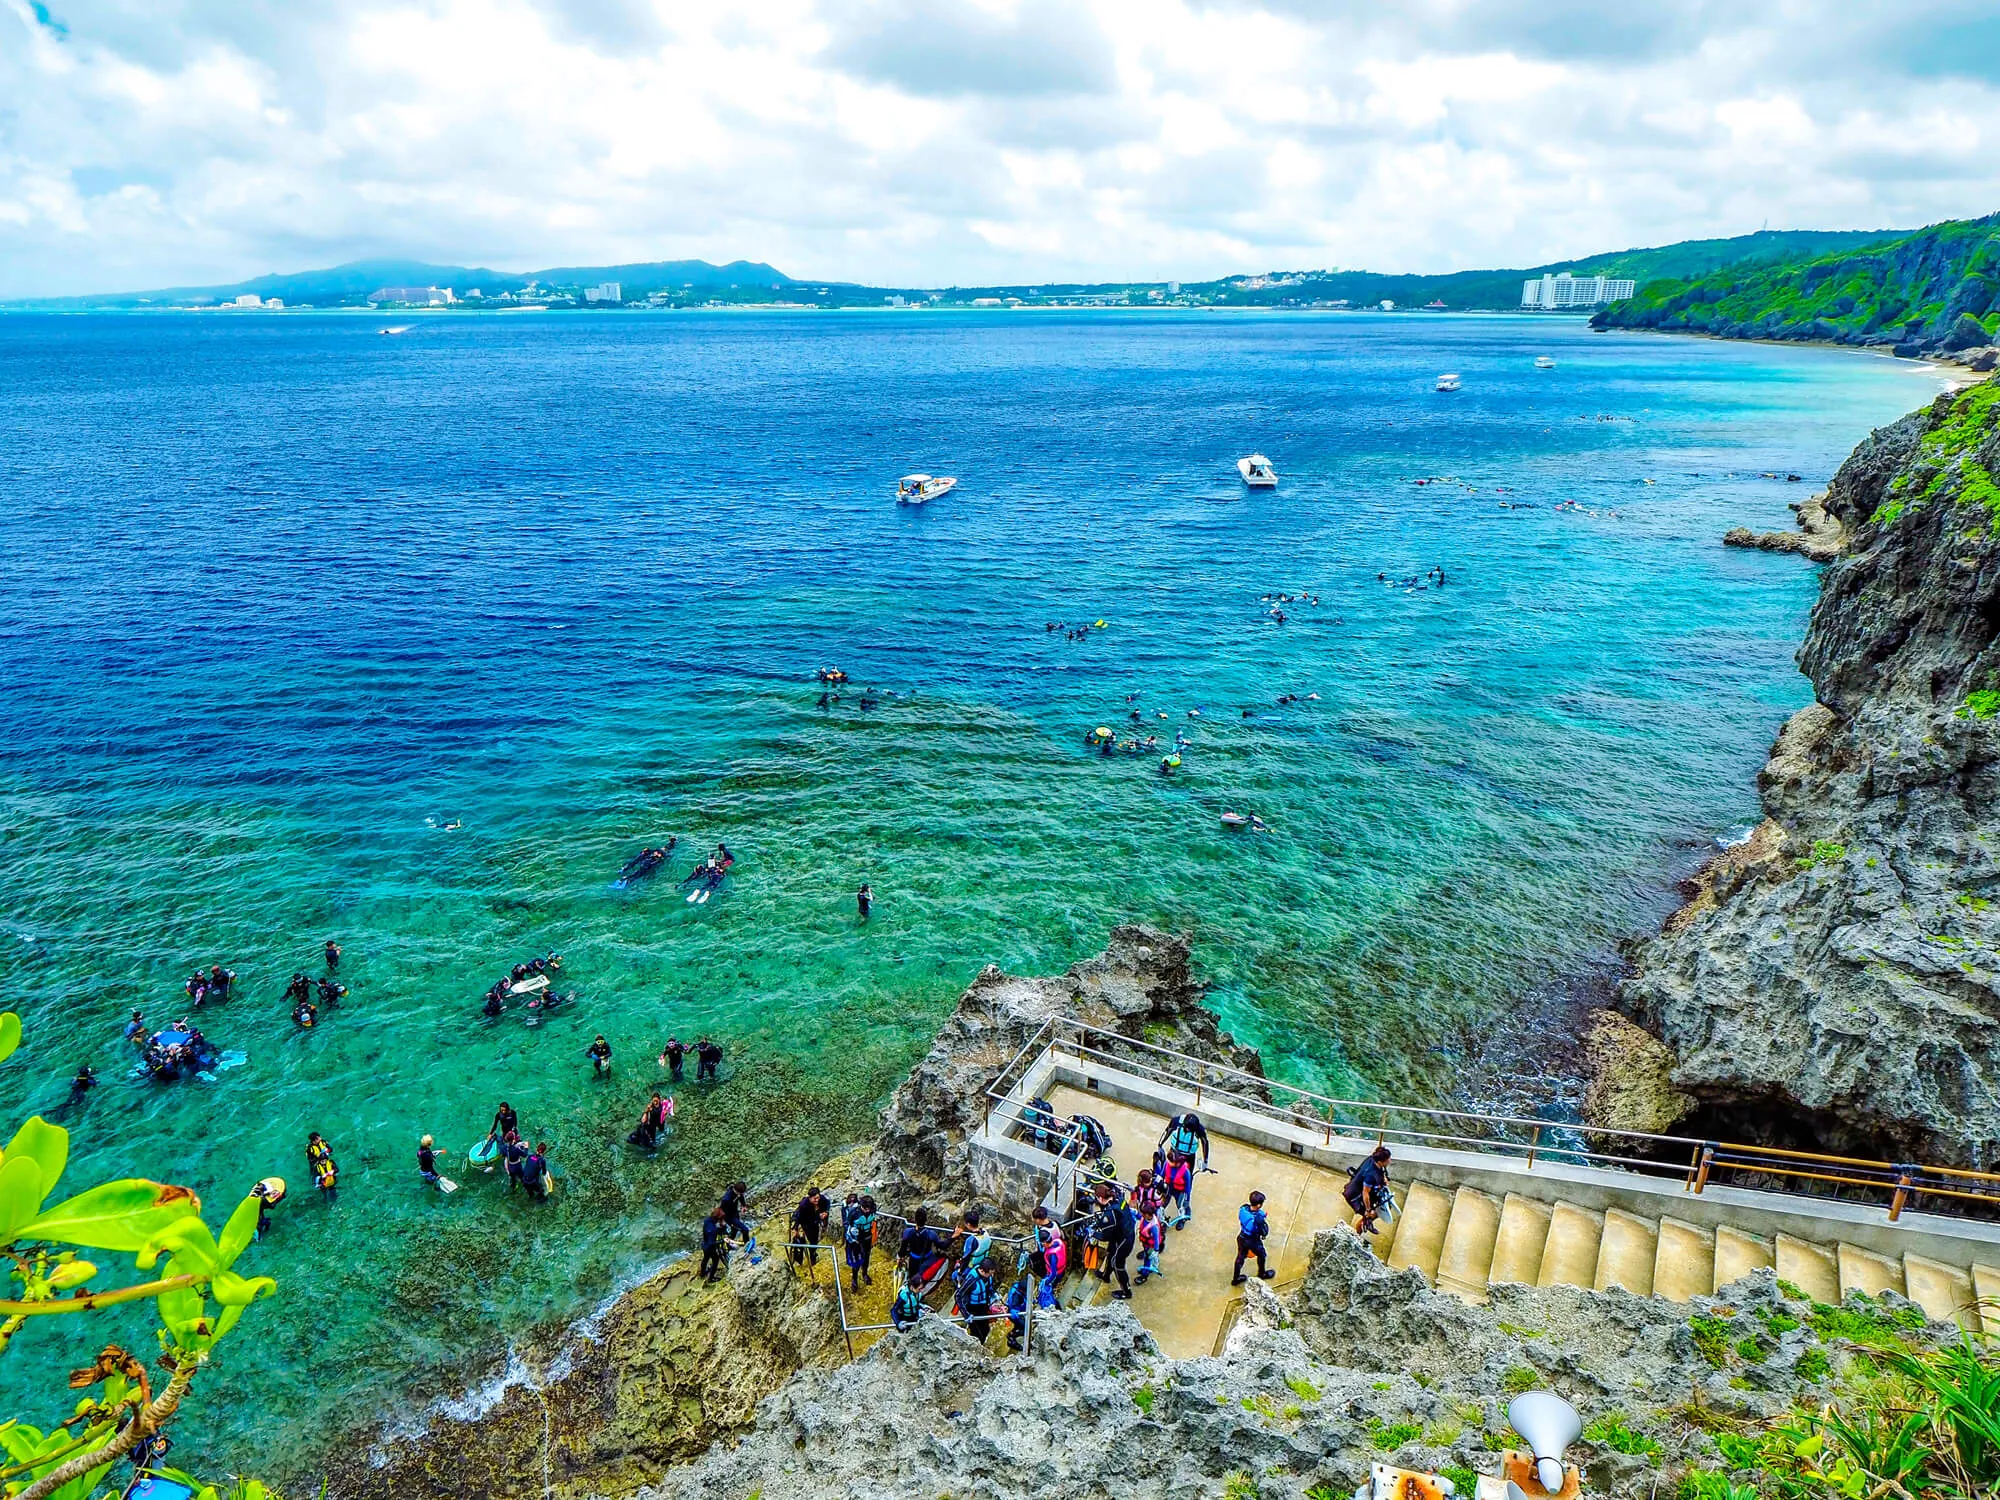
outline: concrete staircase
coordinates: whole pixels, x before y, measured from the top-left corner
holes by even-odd
[[[1504,1281],[1543,1286],[1563,1284],[1602,1290],[1615,1286],[1680,1302],[1712,1293],[1766,1265],[1819,1302],[1837,1303],[1850,1291],[1902,1293],[1935,1318],[2000,1334],[2000,1264],[1948,1265],[1910,1253],[1893,1258],[1846,1243],[1820,1244],[1780,1234],[1768,1238],[1724,1225],[1712,1230],[1670,1217],[1650,1219],[1613,1207],[1601,1211],[1509,1193],[1502,1198],[1464,1185],[1451,1189],[1420,1181],[1405,1186],[1398,1218],[1382,1223],[1373,1248],[1392,1268],[1415,1267],[1439,1289],[1482,1304],[1490,1285]]]

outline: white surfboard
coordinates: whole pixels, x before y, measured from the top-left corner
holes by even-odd
[[[546,974],[540,974],[510,985],[510,993],[520,995],[536,993],[548,988],[550,980]]]

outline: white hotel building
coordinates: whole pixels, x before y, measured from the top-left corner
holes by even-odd
[[[1633,297],[1637,283],[1630,279],[1611,279],[1601,276],[1575,278],[1569,271],[1524,281],[1521,304],[1523,308],[1547,309],[1588,307]]]

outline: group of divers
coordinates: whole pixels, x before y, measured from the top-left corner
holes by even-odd
[[[736,859],[725,843],[719,842],[714,851],[702,859],[678,884],[692,888],[686,898],[687,904],[705,904],[721,887]],[[647,847],[627,861],[612,884],[614,889],[627,889],[636,884],[650,879],[664,866],[679,841],[677,836],[670,836],[664,845]]]
[[[927,1205],[899,1215],[881,1209],[872,1194],[851,1190],[838,1209],[818,1187],[810,1187],[788,1217],[787,1257],[808,1272],[836,1234],[852,1291],[874,1284],[875,1249],[894,1234],[893,1271],[897,1285],[888,1316],[899,1331],[934,1313],[934,1299],[983,1343],[997,1322],[1007,1325],[1007,1347],[1020,1350],[1032,1309],[1054,1308],[1066,1277],[1078,1272],[1117,1282],[1114,1299],[1129,1300],[1134,1286],[1166,1274],[1162,1261],[1170,1233],[1192,1221],[1193,1177],[1208,1168],[1209,1142],[1204,1125],[1192,1111],[1169,1122],[1153,1155],[1153,1165],[1124,1185],[1110,1153],[1112,1138],[1101,1122],[1086,1114],[1059,1119],[1047,1100],[1037,1098],[1027,1110],[1026,1134],[1040,1149],[1079,1163],[1075,1195],[1060,1219],[1046,1204],[1035,1207],[1026,1236],[1011,1241],[1011,1265],[978,1206],[966,1207],[955,1225],[933,1224]],[[744,1214],[749,1192],[741,1181],[731,1183],[702,1223],[702,1255],[697,1274],[710,1284],[722,1276],[737,1243],[754,1264],[763,1256]],[[1255,1195],[1254,1222],[1242,1221],[1245,1239],[1235,1273],[1240,1283],[1243,1260],[1255,1256],[1261,1276],[1268,1280],[1261,1195]]]
[[[1195,1177],[1212,1170],[1207,1128],[1192,1110],[1169,1119],[1152,1153],[1152,1164],[1125,1183],[1111,1154],[1112,1138],[1100,1120],[1083,1113],[1060,1119],[1048,1099],[1034,1098],[1023,1113],[1023,1135],[1040,1149],[1077,1163],[1074,1194],[1059,1216],[1043,1203],[1033,1208],[1026,1234],[1001,1241],[976,1205],[965,1208],[954,1226],[933,1224],[926,1205],[899,1215],[887,1212],[866,1191],[850,1191],[838,1209],[820,1188],[810,1186],[787,1220],[787,1257],[809,1273],[836,1234],[852,1292],[874,1284],[875,1250],[893,1235],[891,1325],[900,1332],[943,1310],[983,1344],[997,1325],[1005,1325],[1008,1349],[1021,1350],[1032,1311],[1058,1307],[1065,1280],[1074,1273],[1117,1284],[1110,1296],[1129,1301],[1135,1287],[1168,1273],[1163,1262],[1172,1234],[1192,1221]],[[697,1274],[711,1284],[724,1274],[736,1244],[754,1264],[763,1259],[754,1233],[744,1216],[749,1190],[741,1180],[729,1185],[702,1223],[702,1255]],[[1390,1152],[1381,1146],[1354,1170],[1342,1191],[1361,1234],[1375,1233],[1377,1217],[1394,1210],[1388,1179]],[[1242,1285],[1252,1259],[1259,1279],[1274,1279],[1266,1245],[1271,1230],[1263,1193],[1252,1191],[1238,1210],[1231,1285]]]

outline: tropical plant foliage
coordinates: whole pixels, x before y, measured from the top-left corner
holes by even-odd
[[[84,1317],[106,1308],[151,1300],[156,1310],[158,1349],[150,1357],[109,1344],[89,1367],[70,1373],[69,1388],[80,1393],[69,1416],[46,1429],[18,1420],[0,1420],[0,1494],[12,1500],[87,1500],[102,1493],[115,1465],[155,1437],[178,1410],[199,1370],[253,1302],[276,1289],[271,1278],[241,1276],[234,1267],[255,1236],[260,1202],[250,1197],[239,1204],[217,1236],[202,1219],[199,1199],[187,1188],[135,1178],[101,1183],[64,1198],[55,1194],[68,1162],[69,1132],[36,1116],[21,1124],[0,1154],[0,1253],[11,1263],[12,1295],[0,1299],[0,1358],[33,1326],[48,1317]],[[86,1252],[109,1259],[129,1255],[138,1278],[108,1287],[99,1265]],[[11,1056],[21,1043],[21,1021],[14,1013],[0,1013],[0,1062]],[[256,1482],[239,1482],[230,1493],[237,1500],[259,1500],[268,1493]],[[205,1500],[217,1500],[218,1491],[177,1475]]]
[[[1690,1472],[1682,1486],[1683,1500],[1963,1500],[1992,1496],[2000,1482],[2000,1364],[1990,1347],[1967,1340],[1936,1350],[1913,1350],[1896,1343],[1873,1347],[1856,1363],[1861,1372],[1838,1396],[1816,1409],[1793,1412],[1755,1435],[1724,1432],[1715,1441],[1728,1472]]]

